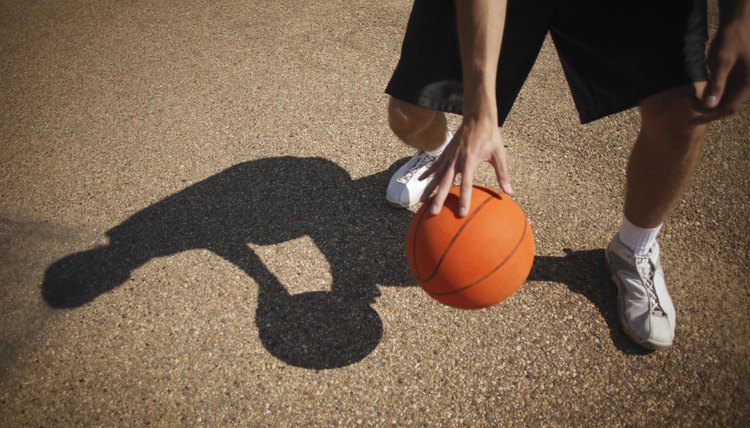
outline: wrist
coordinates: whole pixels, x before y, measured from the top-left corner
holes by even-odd
[[[479,89],[471,93],[464,94],[463,115],[465,119],[470,119],[474,121],[479,121],[490,120],[497,124],[497,105],[493,87],[489,90],[485,90]]]

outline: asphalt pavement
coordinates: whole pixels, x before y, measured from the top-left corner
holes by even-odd
[[[750,247],[750,107],[711,126],[700,165],[684,198],[664,228],[660,240],[668,284],[677,309],[677,336],[672,349],[647,353],[626,336],[616,317],[616,291],[603,265],[603,249],[619,226],[626,159],[639,129],[638,111],[630,110],[584,126],[580,125],[553,46],[547,41],[504,129],[517,201],[527,213],[535,233],[536,255],[530,278],[516,294],[493,309],[456,311],[431,300],[408,273],[403,240],[413,211],[391,208],[383,198],[390,174],[412,153],[388,131],[383,90],[397,61],[410,1],[90,1],[45,2],[7,0],[0,2],[0,419],[5,426],[639,426],[747,426],[750,421],[750,294],[748,290]],[[475,180],[495,187],[493,171],[484,165]]]

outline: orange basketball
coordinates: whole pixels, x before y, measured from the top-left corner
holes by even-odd
[[[474,186],[468,215],[458,218],[459,187],[453,186],[440,213],[434,216],[428,213],[429,203],[423,204],[411,221],[408,230],[406,244],[407,260],[413,275],[424,290],[432,297],[442,303],[456,308],[469,309],[485,308],[497,304],[518,290],[530,273],[534,258],[534,236],[524,212],[506,195],[484,187]]]

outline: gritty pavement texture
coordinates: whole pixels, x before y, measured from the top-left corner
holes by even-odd
[[[663,261],[677,311],[677,338],[672,349],[648,353],[626,337],[616,317],[616,291],[603,266],[603,249],[619,225],[625,163],[639,126],[638,111],[628,111],[586,126],[579,125],[553,46],[547,42],[504,130],[518,203],[526,210],[536,235],[536,259],[529,280],[514,296],[496,307],[479,311],[455,311],[430,300],[409,274],[404,255],[404,236],[413,211],[390,208],[382,199],[389,176],[411,152],[387,130],[383,89],[396,63],[410,6],[408,0],[362,1],[144,1],[74,0],[62,2],[0,0],[0,418],[4,426],[141,426],[145,425],[344,426],[747,426],[750,421],[749,239],[750,223],[750,108],[712,126],[701,164],[684,199],[662,232]],[[492,171],[484,165],[476,180],[494,186]]]

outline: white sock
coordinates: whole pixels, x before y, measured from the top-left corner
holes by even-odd
[[[448,144],[452,140],[453,136],[453,135],[450,130],[446,130],[446,139],[442,145],[439,148],[432,151],[426,151],[426,153],[432,156],[436,157],[440,155]]]
[[[658,234],[662,226],[661,224],[654,228],[641,228],[631,223],[628,219],[623,216],[622,225],[619,234],[620,241],[629,248],[637,255],[646,255],[655,242]]]

